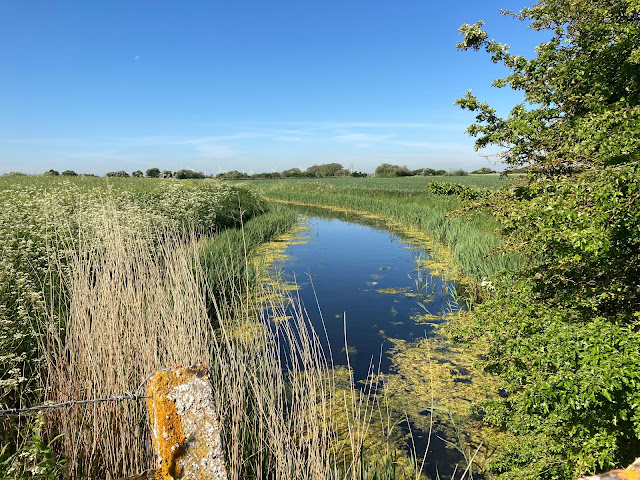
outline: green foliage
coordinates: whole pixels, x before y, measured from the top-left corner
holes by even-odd
[[[460,177],[465,176],[469,176],[469,172],[462,169],[458,169],[454,170],[451,170],[443,175],[448,176],[455,176]]]
[[[282,172],[282,176],[288,178],[302,178],[304,175],[300,168],[293,168],[285,170]]]
[[[131,173],[132,177],[135,177],[140,178],[144,176],[143,172],[139,170],[137,170]]]
[[[465,39],[457,45],[459,49],[486,50],[493,62],[505,65],[512,72],[505,78],[497,79],[493,85],[500,88],[507,86],[524,93],[525,103],[514,106],[507,118],[500,118],[493,107],[479,101],[471,92],[456,102],[462,108],[476,113],[476,123],[467,130],[476,140],[477,150],[493,144],[503,148],[500,155],[507,164],[521,166],[531,163],[535,169],[546,174],[562,173],[580,167],[598,167],[640,160],[640,136],[637,131],[640,120],[640,3],[636,0],[612,0],[582,1],[544,0],[516,14],[504,12],[529,23],[533,30],[548,31],[552,38],[536,47],[536,58],[528,59],[510,53],[509,46],[492,40],[482,28],[483,22],[463,25],[460,30]]]
[[[196,172],[192,170],[188,169],[183,169],[178,171],[173,174],[173,178],[182,179],[201,179],[205,178],[205,177],[204,173],[200,172]]]
[[[64,170],[61,175],[64,176],[69,176],[74,177],[79,175],[74,171],[72,170]]]
[[[310,167],[305,171],[305,175],[309,177],[316,177],[321,178],[328,177],[339,176],[339,172],[343,171],[344,169],[342,165],[338,163],[328,163],[330,164],[314,165]]]
[[[528,258],[525,267],[495,280],[494,298],[477,309],[477,332],[485,336],[490,347],[486,357],[486,370],[501,375],[507,398],[486,405],[486,420],[517,434],[515,440],[504,448],[494,460],[493,468],[510,480],[544,472],[544,478],[569,479],[584,473],[628,464],[640,451],[640,169],[638,164],[599,172],[587,172],[571,177],[539,180],[497,192],[486,204],[501,222],[510,244]]]
[[[465,200],[474,200],[487,197],[492,192],[488,189],[484,189],[472,186],[464,185],[457,183],[431,182],[425,187],[429,192],[436,195],[456,195]]]
[[[157,168],[153,167],[146,170],[146,174],[145,172],[146,177],[151,178],[159,178],[161,174],[161,171]]]
[[[419,169],[412,171],[413,175],[430,176],[436,175],[436,171],[434,169],[428,168],[421,168],[423,169]]]
[[[492,174],[497,173],[496,171],[488,167],[482,167],[482,168],[472,171],[471,174]]]
[[[118,171],[107,172],[105,177],[130,177],[130,176],[126,171],[122,170]]]
[[[401,166],[384,163],[376,168],[374,173],[376,177],[394,177],[411,176],[414,174],[405,166]]]
[[[211,290],[218,301],[218,305],[228,304],[232,298],[240,298],[247,294],[246,289],[255,279],[255,271],[252,263],[247,261],[258,246],[275,236],[283,233],[290,229],[295,222],[296,216],[294,212],[284,207],[273,207],[270,211],[252,219],[244,225],[242,229],[229,229],[214,237],[210,237],[205,243],[200,260],[207,273]]]
[[[48,176],[59,176],[60,174],[59,172],[53,169],[51,169],[43,173],[43,175]]]
[[[161,178],[171,178],[173,177],[173,173],[169,170],[165,170],[161,172],[160,177]]]
[[[20,445],[17,451],[12,451],[12,443],[4,443],[0,448],[0,478],[9,478],[17,480],[27,479],[34,480],[57,480],[64,477],[65,469],[65,460],[57,457],[52,450],[52,446],[60,437],[55,438],[48,442],[44,438],[44,428],[45,424],[43,415],[38,415],[34,421],[28,421],[22,427],[24,431],[31,432],[30,437]]]
[[[216,177],[221,179],[228,180],[246,179],[249,178],[248,174],[234,170],[230,170],[232,171],[221,173],[219,173]]]
[[[282,177],[282,174],[278,172],[269,172],[265,173],[256,173],[251,176],[252,179],[277,179]]]

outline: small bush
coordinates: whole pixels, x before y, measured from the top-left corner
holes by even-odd
[[[409,176],[413,176],[413,173],[405,166],[401,166],[384,163],[375,168],[375,176],[380,177],[394,177]]]
[[[472,171],[471,174],[492,174],[497,173],[496,171],[488,167],[482,167],[482,168]]]
[[[150,168],[146,170],[146,177],[151,178],[159,178],[161,175],[161,171],[157,168],[153,167],[155,168]]]
[[[445,176],[468,176],[469,174],[469,172],[462,169],[458,169],[454,170],[451,170],[443,174]]]
[[[111,172],[109,172],[105,175],[108,177],[130,177],[130,176],[126,171],[122,170],[119,171]],[[63,174],[64,176],[64,171]]]

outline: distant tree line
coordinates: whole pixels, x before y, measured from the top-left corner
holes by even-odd
[[[190,169],[184,169],[174,172],[153,167],[148,169],[144,173],[140,170],[134,171],[130,174],[124,170],[106,172],[106,177],[115,177],[126,178],[133,177],[191,179],[218,178],[228,180],[257,179],[302,178],[366,177],[368,174],[356,171],[352,168],[346,169],[339,162],[309,166],[304,172],[301,168],[292,168],[279,172],[275,171],[249,174],[243,171],[233,170],[226,172],[222,171],[215,175],[210,175]],[[375,176],[380,177],[429,176],[465,176],[470,174],[466,171],[461,169],[448,171],[425,168],[410,170],[405,166],[384,163],[375,168]],[[51,168],[42,175],[49,176],[97,176],[92,174],[78,174],[72,170],[66,170],[61,173]],[[471,172],[471,174],[490,174],[496,172],[487,166]]]
[[[429,168],[424,168],[413,170],[409,170],[406,166],[402,166],[384,163],[375,168],[375,177],[394,177],[417,176],[467,176],[470,174],[468,171],[461,169],[447,171],[443,170],[436,170]],[[471,174],[488,174],[497,173],[496,171],[486,167],[484,167],[471,172]]]

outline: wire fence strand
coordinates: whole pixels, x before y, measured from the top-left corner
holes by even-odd
[[[0,417],[7,416],[12,416],[32,413],[50,409],[65,408],[81,405],[109,402],[138,401],[153,398],[150,396],[142,395],[141,391],[144,385],[156,372],[154,372],[146,377],[140,384],[134,393],[127,391],[120,395],[104,398],[77,400],[70,400],[58,403],[46,404],[24,408],[8,408],[0,409]],[[166,368],[157,371],[167,371],[171,369]]]

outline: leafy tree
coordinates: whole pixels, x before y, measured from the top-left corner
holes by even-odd
[[[472,171],[471,174],[492,174],[496,173],[496,171],[488,167],[482,167],[482,168]]]
[[[43,173],[44,176],[59,176],[60,174],[59,172],[53,169],[51,169]]]
[[[164,170],[166,171],[162,171],[160,175],[162,179],[163,178],[171,178],[173,177],[173,173],[169,170]]]
[[[303,172],[298,168],[290,168],[292,169],[285,170],[282,172],[282,176],[288,178],[300,178],[304,176]]]
[[[390,177],[407,176],[411,176],[414,174],[405,166],[401,166],[384,163],[376,168],[374,173],[376,177]]]
[[[640,452],[640,360],[640,152],[640,3],[636,0],[542,0],[512,16],[531,23],[533,30],[549,30],[551,39],[539,45],[532,60],[510,54],[508,46],[489,39],[480,22],[460,27],[464,38],[459,49],[487,50],[494,62],[506,65],[512,73],[494,82],[497,87],[509,86],[524,93],[525,103],[515,106],[507,118],[500,118],[494,109],[469,94],[456,102],[463,108],[476,112],[476,123],[468,129],[479,149],[491,144],[502,147],[501,158],[512,167],[529,165],[530,176],[483,199],[483,206],[500,220],[509,247],[522,253],[524,268],[492,279],[494,291],[476,311],[476,321],[467,333],[484,337],[488,346],[484,367],[502,377],[505,396],[483,405],[486,421],[511,432],[487,466],[502,479],[537,478],[569,480],[583,474],[628,464]]]
[[[338,163],[328,163],[330,164],[314,165],[309,167],[306,171],[307,176],[323,178],[321,177],[332,177],[336,175],[340,171],[344,170],[343,166]]]
[[[219,174],[215,177],[227,180],[232,180],[247,179],[249,178],[248,174],[236,170],[233,170]]]
[[[469,172],[465,170],[461,169],[457,169],[455,170],[451,170],[443,174],[446,176],[468,176],[469,174]]]
[[[126,177],[130,177],[130,176],[126,171],[122,170],[118,171],[114,171],[108,172],[106,174],[107,177],[120,177],[124,178]],[[63,174],[64,176],[64,171]]]
[[[173,174],[173,178],[182,179],[201,179],[205,178],[205,174],[201,172],[197,172],[190,169],[181,169]]]
[[[436,174],[436,170],[429,168],[422,168],[412,171],[413,175],[420,176],[432,176]]]
[[[447,172],[444,170],[436,170],[434,174],[434,176],[442,176],[446,174]]]
[[[160,169],[153,167],[146,170],[146,177],[151,178],[159,178],[161,175],[161,173]]]
[[[505,65],[512,73],[494,81],[494,86],[501,88],[508,86],[524,93],[525,102],[514,107],[507,118],[498,117],[495,109],[477,99],[471,92],[456,102],[461,108],[476,112],[476,123],[469,127],[468,133],[476,137],[477,150],[493,144],[503,148],[500,156],[508,165],[521,166],[532,162],[533,168],[546,174],[556,174],[579,168],[595,168],[640,160],[640,3],[636,0],[544,0],[517,13],[504,12],[528,23],[536,31],[549,30],[551,38],[537,47],[537,54],[532,60],[510,53],[508,45],[492,40],[482,28],[484,22],[480,21],[473,25],[466,24],[459,28],[465,39],[457,45],[460,50],[484,50],[490,54],[493,62]]]
[[[76,176],[78,175],[75,171],[71,170],[64,170],[61,175],[64,176]]]

